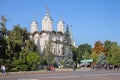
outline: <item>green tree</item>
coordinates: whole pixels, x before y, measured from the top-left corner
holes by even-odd
[[[104,43],[105,51],[105,55],[108,55],[110,52],[111,47],[113,44],[117,44],[118,43],[114,42],[106,40]]]
[[[82,56],[83,59],[85,60],[90,59],[90,54],[86,51]]]
[[[102,65],[102,66],[107,64],[106,58],[104,54],[105,53],[100,53],[98,57],[97,63],[98,65]]]
[[[113,43],[111,47],[110,48],[109,54],[107,56],[107,60],[108,64],[119,65],[120,65],[120,46],[117,45],[119,44]]]
[[[23,71],[30,70],[28,68],[30,67],[27,65],[25,60],[23,59],[17,59],[19,60],[14,60],[12,63],[12,68],[13,66],[12,71]]]
[[[97,52],[92,51],[91,56],[90,56],[92,60],[93,58],[94,62],[95,63],[96,63],[98,58],[98,54],[95,53]]]
[[[69,67],[73,68],[75,65],[74,61],[73,60],[72,46],[72,41],[70,37],[70,34],[69,29],[67,24],[66,32],[64,34],[63,43],[63,47],[64,61],[64,67]]]
[[[3,16],[1,16],[1,20],[0,25],[1,26],[0,30],[2,33],[5,38],[7,32],[6,25],[5,25],[7,21],[7,19]]]
[[[80,46],[79,44],[78,51],[78,56],[79,56],[78,60],[80,61],[84,59],[90,59],[91,51],[92,50],[91,45],[87,44],[81,44]]]
[[[5,61],[8,57],[6,54],[7,42],[6,44],[7,32],[6,25],[7,19],[3,16],[1,16],[0,19],[1,20],[0,23],[0,57],[2,61],[1,63],[4,63]]]
[[[76,47],[72,46],[73,59],[75,63],[75,64],[77,68],[78,58],[78,52]]]
[[[7,30],[5,23],[7,22],[7,19],[3,16],[1,17],[0,26],[0,61],[1,65],[3,62],[9,69],[10,70],[14,70],[18,71],[23,70],[29,70],[33,69],[32,70],[34,69],[33,66],[34,65],[35,68],[39,62],[40,64],[41,60],[37,61],[40,56],[40,55],[36,53],[38,53],[35,45],[29,38],[29,32],[25,29],[27,28],[21,28],[21,26],[19,25],[14,25],[14,26],[13,30],[9,31],[11,30]],[[36,60],[32,61],[33,65],[32,64],[30,65],[27,64],[30,64],[31,61],[29,60],[32,60],[34,56],[35,59]],[[31,54],[31,52],[35,53],[36,54]],[[29,58],[31,57],[28,57],[32,55],[33,57]],[[32,65],[32,67],[31,69],[31,65]]]
[[[49,65],[53,64],[54,63],[54,59],[55,57],[53,52],[52,51],[52,44],[53,46],[52,41],[49,41],[51,42],[47,42],[50,44],[46,44],[46,46],[44,50],[43,58],[44,62],[45,62]]]
[[[73,60],[73,54],[70,48],[67,48],[66,52],[65,50],[64,60],[65,64],[64,62],[64,67],[68,68],[72,68],[76,65],[75,64]]]
[[[66,31],[64,34],[63,41],[63,56],[65,54],[65,50],[66,51],[68,46],[70,46],[71,49],[72,41],[70,37],[70,34],[68,25],[67,24]]]
[[[36,70],[38,65],[40,64],[40,60],[41,60],[37,53],[33,52],[31,52],[26,56],[27,62],[28,63],[31,70]]]

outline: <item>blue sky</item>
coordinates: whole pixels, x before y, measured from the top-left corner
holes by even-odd
[[[29,30],[28,31],[30,30],[30,25],[32,21],[34,18],[34,14],[36,14],[36,20],[38,21],[39,25],[39,30],[41,30],[41,21],[45,15],[46,9],[46,5],[48,5],[52,19],[54,20],[54,25],[53,27],[56,31],[57,23],[60,19],[60,13],[62,13],[62,18],[66,24],[67,25],[68,23],[69,27],[71,24],[72,26],[73,37],[77,45],[87,43],[93,46],[95,42],[99,40],[99,41],[103,42],[107,40],[118,42],[120,44],[120,4],[120,0],[0,0],[0,15],[4,15],[7,19],[8,17],[7,27],[9,30],[13,29],[13,25],[15,25],[19,24],[23,27],[25,27]]]

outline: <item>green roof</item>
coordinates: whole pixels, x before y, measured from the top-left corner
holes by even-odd
[[[91,60],[81,60],[80,62],[86,63],[91,62],[93,62],[93,59],[89,59]]]

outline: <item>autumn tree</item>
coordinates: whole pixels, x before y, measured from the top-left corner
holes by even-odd
[[[99,41],[97,41],[97,43],[96,41],[93,49],[94,53],[95,51],[97,55],[98,53],[98,56],[101,52],[105,52],[105,49],[103,43],[102,43]]]

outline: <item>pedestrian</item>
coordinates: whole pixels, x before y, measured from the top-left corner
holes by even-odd
[[[6,69],[4,65],[1,65],[2,74],[5,74],[6,73]]]

